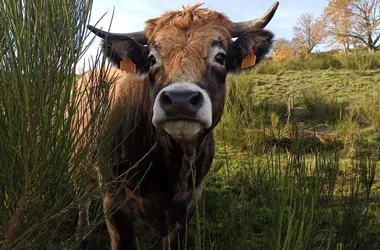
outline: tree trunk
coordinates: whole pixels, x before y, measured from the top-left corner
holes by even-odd
[[[345,55],[347,56],[350,48],[350,44],[348,43],[343,43]]]
[[[368,52],[372,54],[375,53],[375,49],[376,50],[374,46],[370,44],[366,47],[368,48]]]
[[[368,40],[367,46],[369,54],[370,53],[374,53],[375,51],[375,44],[373,44],[372,35],[372,34],[370,31],[367,35],[368,37],[367,41]]]

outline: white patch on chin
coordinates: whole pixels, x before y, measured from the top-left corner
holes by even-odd
[[[195,121],[181,120],[176,121],[170,120],[172,121],[168,121],[163,124],[163,127],[167,133],[168,133],[175,139],[185,140],[189,140],[193,138],[201,131],[202,127],[203,127],[201,123]]]

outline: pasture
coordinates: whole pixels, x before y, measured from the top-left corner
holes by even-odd
[[[378,70],[358,71],[344,69],[340,70],[290,71],[274,75],[260,74],[254,71],[230,77],[228,97],[223,120],[217,128],[217,155],[210,174],[207,179],[204,197],[198,207],[196,219],[190,223],[187,243],[189,249],[371,249],[378,249],[380,245],[379,231],[380,207],[379,163],[380,143],[377,111],[380,81]],[[298,127],[289,128],[287,112],[289,103],[296,114],[290,117],[290,124],[302,124],[302,129]],[[140,248],[145,249],[155,244],[155,240],[147,241],[144,236]],[[143,235],[150,235],[142,226]],[[296,130],[293,134],[289,129]]]
[[[230,77],[228,81],[229,89],[224,118],[217,128],[217,155],[210,174],[207,178],[204,195],[198,206],[196,215],[188,227],[187,239],[188,249],[378,249],[380,242],[379,157],[380,149],[378,100],[380,81],[378,70],[356,71],[342,70],[292,71],[273,75],[259,74],[253,71]],[[48,210],[33,216],[47,215],[58,218],[45,226],[34,222],[39,232],[52,238],[39,238],[37,232],[32,230],[18,233],[31,233],[27,237],[18,239],[22,247],[16,245],[13,249],[50,249],[74,249],[79,246],[74,236],[77,217],[76,206],[78,199],[84,199],[88,194],[76,196],[72,184],[61,181],[65,188],[65,195],[61,197],[63,190],[43,190],[39,192],[57,195],[54,206],[58,209],[56,213],[50,215]],[[106,249],[109,245],[108,235],[102,217],[100,200],[93,198],[92,219],[94,227],[86,243],[86,249]],[[299,110],[299,117],[291,117],[295,124],[303,123],[302,130],[334,136],[334,140],[322,142],[312,134],[307,138],[300,137],[303,131],[297,128],[292,137],[287,126],[289,97],[292,101],[293,110]],[[158,249],[157,240],[146,227],[140,224],[138,236],[140,249]],[[34,210],[30,209],[22,212],[28,217]],[[43,183],[35,183],[37,188]]]
[[[373,250],[380,248],[380,67],[367,68],[368,60],[357,60],[356,68],[343,63],[338,66],[302,68],[273,65],[269,62],[254,70],[227,76],[227,98],[222,120],[216,128],[217,151],[212,169],[206,179],[203,197],[197,205],[195,215],[186,230],[185,243],[186,249],[205,250],[318,250]],[[0,80],[0,249],[39,249],[110,249],[109,238],[102,213],[101,188],[88,185],[90,171],[71,176],[82,163],[93,165],[97,155],[87,156],[103,133],[109,101],[103,95],[107,88],[99,88],[93,118],[97,123],[90,122],[85,134],[86,143],[76,136],[82,128],[70,123],[76,109],[93,107],[78,107],[76,100],[84,97],[71,91],[77,76],[72,66],[78,62],[86,33],[87,9],[83,1],[73,1],[69,5],[57,0],[45,1],[43,7],[25,3],[27,13],[24,17],[16,1],[6,1],[8,9],[0,9],[0,21],[7,29],[1,29]],[[76,237],[76,225],[78,218],[78,206],[89,199],[92,203],[90,214],[91,227],[83,241]],[[138,249],[161,249],[161,243],[145,225],[139,223],[137,235]],[[327,65],[316,59],[310,57],[309,65]],[[34,7],[47,15],[33,15]],[[103,65],[104,61],[100,57],[95,66]],[[82,152],[71,157],[80,145]],[[369,56],[379,61],[379,53]],[[65,14],[60,18],[62,8]]]

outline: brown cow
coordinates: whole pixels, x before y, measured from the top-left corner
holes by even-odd
[[[262,29],[272,18],[278,6],[277,1],[264,16],[256,20],[240,23],[232,23],[225,15],[206,8],[201,8],[199,4],[182,8],[183,10],[166,12],[159,18],[148,20],[144,32],[125,34],[114,34],[105,32],[91,26],[87,27],[103,39],[103,49],[110,60],[119,67],[125,59],[129,59],[134,63],[137,74],[133,74],[114,68],[110,74],[115,77],[113,88],[115,95],[109,120],[109,129],[107,145],[101,148],[103,156],[98,164],[105,185],[104,206],[108,230],[110,234],[113,250],[136,249],[134,219],[140,218],[157,231],[163,242],[163,249],[183,249],[182,239],[184,235],[186,223],[193,215],[196,203],[202,192],[202,181],[209,170],[213,160],[215,146],[213,129],[221,119],[224,105],[226,73],[240,71],[243,59],[254,53],[257,64],[271,48],[273,33]]]

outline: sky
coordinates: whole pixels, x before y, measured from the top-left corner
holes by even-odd
[[[111,32],[118,32],[125,33],[144,30],[144,21],[148,19],[157,17],[167,10],[174,10],[181,9],[183,5],[190,5],[200,2],[204,2],[203,7],[214,9],[227,15],[233,21],[238,22],[245,21],[259,17],[267,11],[276,0],[232,0],[228,1],[224,0],[180,0],[182,1],[174,0],[93,0],[93,6],[89,24],[94,25],[99,28],[106,30],[110,29]],[[275,34],[276,38],[285,38],[291,40],[293,33],[292,27],[296,25],[298,17],[303,13],[314,13],[316,17],[321,15],[325,6],[327,5],[327,0],[279,0],[280,4],[275,15],[266,28],[270,30]],[[77,68],[77,73],[81,72],[83,68],[83,62],[96,55],[99,49],[100,39],[96,38],[82,58]],[[111,24],[111,17],[114,9],[114,16]],[[95,37],[90,34],[90,38]],[[90,42],[89,38],[86,43]]]

